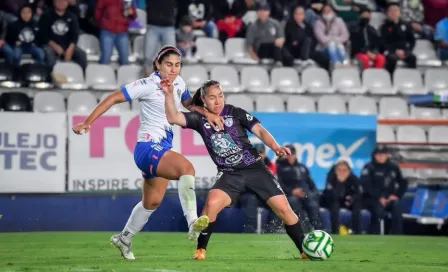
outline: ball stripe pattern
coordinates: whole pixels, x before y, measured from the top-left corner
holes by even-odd
[[[329,258],[333,252],[334,244],[333,240],[329,234],[323,231],[319,230],[315,230],[307,234],[303,242],[303,248],[304,252],[310,260],[325,260]]]

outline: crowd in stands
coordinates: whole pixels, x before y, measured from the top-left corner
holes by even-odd
[[[408,67],[415,68],[417,60],[412,51],[417,39],[425,39],[433,42],[441,60],[448,60],[448,2],[440,0],[264,0],[166,0],[162,1],[154,0],[5,0],[0,2],[0,52],[6,62],[15,66],[20,65],[23,54],[31,55],[36,63],[44,64],[51,70],[57,61],[75,61],[85,70],[87,63],[86,53],[76,45],[81,33],[93,34],[99,38],[101,51],[100,64],[109,64],[114,47],[118,52],[120,65],[128,64],[131,51],[129,29],[146,29],[144,48],[144,65],[150,73],[154,54],[162,44],[176,44],[187,59],[194,55],[197,30],[201,30],[205,36],[218,39],[224,43],[228,38],[245,37],[248,53],[254,60],[273,59],[276,65],[292,66],[295,59],[317,64],[327,69],[350,64],[354,58],[362,68],[385,68],[392,73],[400,60]],[[250,23],[242,18],[252,10],[256,11],[256,18]],[[372,20],[381,13],[385,13],[382,25],[375,25]],[[147,18],[139,18],[137,10],[145,10]]]

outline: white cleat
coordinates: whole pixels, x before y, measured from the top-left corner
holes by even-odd
[[[121,232],[120,234],[116,234],[111,237],[110,241],[112,245],[113,245],[120,250],[121,254],[122,257],[127,260],[135,260],[134,253],[133,255],[132,248],[132,242],[131,242],[128,244],[127,244],[123,241],[121,237]]]
[[[191,240],[197,240],[201,232],[202,231],[207,228],[209,224],[209,220],[208,216],[204,215],[203,215],[198,218],[190,225],[189,229],[188,238]]]

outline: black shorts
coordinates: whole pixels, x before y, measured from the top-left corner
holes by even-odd
[[[241,195],[247,192],[251,192],[257,195],[261,200],[265,202],[271,197],[279,195],[284,195],[284,193],[276,178],[266,166],[263,162],[258,162],[251,167],[246,169],[240,169],[234,172],[219,172],[215,183],[211,189],[219,189],[227,193],[230,197],[233,204],[237,203]]]

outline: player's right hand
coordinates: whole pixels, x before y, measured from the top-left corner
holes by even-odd
[[[88,125],[84,123],[80,123],[80,124],[75,125],[72,129],[75,134],[81,135],[90,131],[90,125]]]
[[[206,116],[206,118],[209,124],[214,128],[218,127],[220,131],[223,130],[224,130],[224,121],[223,117],[216,115],[212,113],[208,113]]]
[[[174,84],[168,79],[162,79],[160,83],[160,85],[164,93],[167,95],[173,94],[174,88]]]

